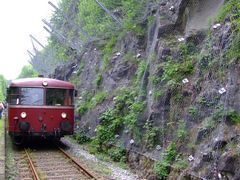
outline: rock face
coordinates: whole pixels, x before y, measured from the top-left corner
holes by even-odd
[[[218,12],[220,7],[223,5],[224,1],[225,0],[211,0],[213,1],[205,0],[192,0],[194,1],[190,1],[186,9],[185,8],[185,13],[187,21],[186,22],[186,26],[185,31],[187,35],[190,34],[192,34],[192,32],[199,31],[203,30],[208,28],[208,24],[209,18],[213,18]]]
[[[135,154],[130,151],[128,160],[132,167],[142,171],[143,178],[153,179],[157,178],[152,169],[155,160],[162,160],[163,153],[171,142],[175,142],[179,154],[187,163],[185,169],[177,166],[177,161],[173,162],[168,179],[199,179],[203,178],[210,179],[240,179],[240,163],[240,141],[239,137],[240,131],[239,121],[240,103],[240,67],[239,60],[226,58],[234,36],[232,32],[234,27],[227,18],[221,25],[208,27],[208,20],[215,17],[225,0],[161,0],[157,3],[148,4],[148,14],[154,17],[153,22],[148,24],[146,34],[141,38],[131,33],[127,33],[124,37],[118,40],[106,69],[104,64],[102,51],[94,43],[90,44],[82,56],[78,57],[75,64],[71,64],[63,70],[56,70],[59,79],[63,79],[62,74],[68,79],[74,79],[81,96],[86,99],[90,93],[93,98],[99,91],[104,92],[108,95],[105,99],[89,109],[85,114],[81,114],[81,120],[77,122],[77,127],[84,131],[88,136],[95,137],[96,129],[100,121],[100,117],[106,110],[117,107],[115,103],[119,88],[125,88],[130,89],[135,86],[136,77],[139,72],[140,64],[145,64],[138,85],[145,93],[140,97],[135,97],[136,102],[139,98],[144,101],[146,105],[135,126],[140,129],[139,141],[134,140],[134,132],[124,126],[117,136],[116,145],[139,152],[147,157]],[[158,128],[154,136],[154,143],[149,144],[148,138],[153,134],[150,124]],[[77,106],[82,105],[82,100],[77,100]],[[193,157],[192,161],[188,161],[189,156]]]

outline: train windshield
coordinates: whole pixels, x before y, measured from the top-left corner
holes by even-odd
[[[9,90],[8,99],[8,103],[12,105],[43,105],[44,102],[43,97],[44,92],[42,88],[10,88]]]
[[[51,106],[72,106],[73,104],[73,90],[59,89],[52,88],[48,88],[47,90],[46,88],[46,105]]]

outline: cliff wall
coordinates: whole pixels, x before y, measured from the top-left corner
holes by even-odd
[[[216,20],[216,16],[224,5],[224,0],[172,0],[166,1],[161,0],[157,1],[148,1],[144,16],[139,24],[146,30],[144,34],[138,35],[132,32],[126,32],[109,40],[96,41],[87,44],[82,52],[78,53],[72,48],[73,61],[67,65],[59,67],[55,70],[55,77],[72,81],[76,86],[80,94],[76,102],[76,113],[79,117],[76,121],[76,132],[83,132],[86,136],[97,139],[97,144],[102,149],[108,149],[111,145],[123,148],[129,151],[127,160],[132,167],[141,170],[142,176],[146,178],[193,179],[236,179],[240,178],[240,149],[239,145],[240,137],[240,72],[239,55],[237,55],[234,47],[239,47],[239,26],[236,21],[239,16],[239,6],[229,5],[232,1],[225,2],[226,6],[231,6],[232,10],[221,19]],[[173,152],[173,158],[168,159],[169,152]],[[141,156],[133,152],[140,152]],[[166,166],[161,162],[167,162]]]

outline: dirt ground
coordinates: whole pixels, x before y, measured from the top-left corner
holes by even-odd
[[[2,179],[0,180],[5,179],[5,155],[4,151],[5,153],[4,133],[4,122],[3,118],[1,119],[0,120],[0,179]]]

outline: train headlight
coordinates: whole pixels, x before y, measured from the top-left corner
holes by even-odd
[[[48,82],[47,81],[43,81],[42,84],[44,87],[48,86]]]
[[[26,112],[22,112],[20,116],[22,117],[20,118],[24,118],[23,119],[27,117],[27,113]]]
[[[61,116],[64,120],[67,116],[68,115],[64,112],[63,113],[62,111]]]

